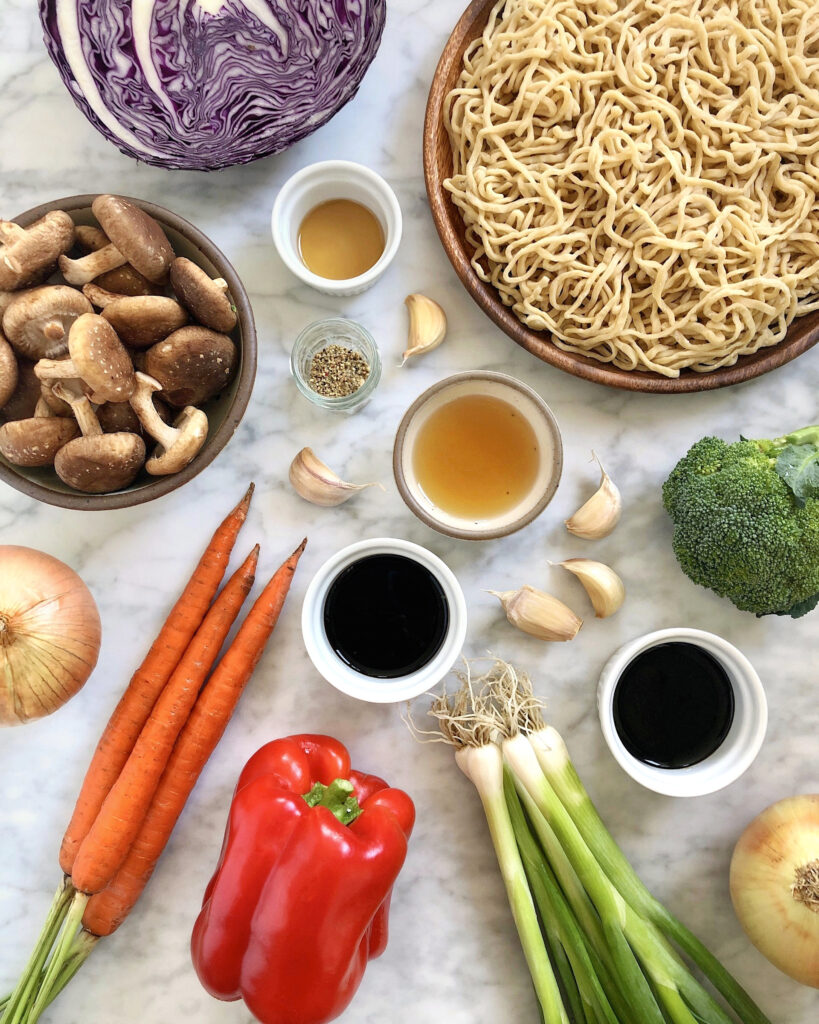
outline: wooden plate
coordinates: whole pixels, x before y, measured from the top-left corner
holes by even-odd
[[[819,311],[795,320],[784,339],[779,344],[739,358],[735,364],[706,373],[684,370],[678,378],[668,378],[652,372],[629,371],[562,350],[552,343],[548,333],[534,331],[523,325],[512,310],[503,304],[495,288],[480,280],[470,264],[471,248],[466,244],[464,223],[442,182],[452,174],[452,156],[443,118],[443,101],[456,82],[461,70],[462,56],[468,44],[481,34],[495,0],[473,0],[456,25],[444,49],[435,73],[428,98],[424,129],[424,168],[426,187],[434,221],[445,250],[458,275],[472,297],[487,315],[513,340],[539,358],[578,377],[626,390],[665,393],[693,392],[724,387],[754,378],[794,359],[819,342]]]

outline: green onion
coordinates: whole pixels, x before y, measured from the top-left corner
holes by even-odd
[[[494,661],[490,671],[474,681],[468,670],[456,695],[436,698],[429,713],[438,720],[440,738],[456,747],[456,762],[476,786],[486,814],[513,913],[546,1024],[568,1024],[567,1007],[573,1024],[732,1024],[732,1018],[696,978],[672,944],[691,957],[744,1024],[771,1024],[763,1013],[711,953],[648,892],[604,826],[577,775],[561,737],[543,722],[541,702],[534,696],[529,679],[502,661]]]
[[[542,727],[531,732],[528,737],[544,773],[602,868],[635,911],[653,923],[691,959],[720,993],[745,1024],[770,1024],[769,1020],[747,993],[709,950],[649,892],[605,826],[571,762],[565,742],[553,727]]]
[[[606,944],[611,952],[617,977],[621,979],[621,989],[628,993],[635,1024],[664,1024],[663,1014],[625,934],[626,904],[604,875],[546,780],[530,745],[524,736],[519,735],[502,742],[503,753],[516,779],[529,798],[527,806],[536,834],[551,845],[549,832],[553,832],[569,859],[582,885],[599,913]],[[545,821],[550,830],[542,828]]]
[[[494,743],[477,746],[465,746],[457,751],[455,757],[457,764],[475,786],[483,806],[512,912],[544,1019],[545,1024],[569,1024],[538,922],[534,905],[516,843],[503,792],[503,767],[501,751]]]
[[[506,768],[504,772],[504,792],[515,835],[530,885],[539,909],[544,928],[552,938],[553,943],[561,947],[574,972],[575,986],[585,1007],[592,1007],[592,1020],[614,1024],[618,1024],[618,1018],[613,1009],[596,973],[581,931],[551,869],[541,853],[536,840],[532,834],[517,792],[511,772]]]

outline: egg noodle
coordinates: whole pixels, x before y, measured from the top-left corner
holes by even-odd
[[[651,370],[673,378],[686,366],[701,372],[734,363],[739,356],[780,342],[791,320],[819,307],[819,4],[812,0],[502,0],[493,7],[483,34],[467,48],[459,81],[446,99],[445,116],[455,167],[446,184],[465,221],[475,269],[530,328],[550,331],[556,346],[628,369]]]

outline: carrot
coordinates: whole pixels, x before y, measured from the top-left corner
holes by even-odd
[[[259,549],[257,544],[241,567],[235,572],[209,610],[157,701],[118,778],[106,797],[96,819],[82,842],[73,863],[71,880],[76,889],[85,893],[98,892],[106,886],[124,859],[140,827],[177,737],[187,720],[201,688],[253,584]]]
[[[202,691],[174,747],[141,828],[124,861],[107,888],[91,897],[86,906],[82,920],[84,930],[96,936],[110,935],[119,926],[133,907],[151,876],[190,793],[223,732],[276,624],[298,562],[306,543],[306,539],[276,572],[247,615],[236,636]]]
[[[70,821],[62,841],[59,860],[65,875],[71,875],[77,852],[128,757],[157,699],[202,621],[220,585],[239,531],[246,518],[254,488],[252,483],[242,500],[217,529],[185,588],[167,618],[158,636],[116,707],[99,741],[86,774]]]

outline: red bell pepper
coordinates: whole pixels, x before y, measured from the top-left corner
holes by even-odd
[[[376,777],[351,770],[349,755],[343,744],[327,736],[298,735],[270,742],[250,758],[237,783],[217,870],[208,885],[192,937],[192,959],[201,982],[216,999],[243,1000],[262,1024],[323,1024],[336,1018],[348,1005],[360,983],[368,960],[380,955],[387,945],[390,892],[404,861],[415,811],[410,797]]]

